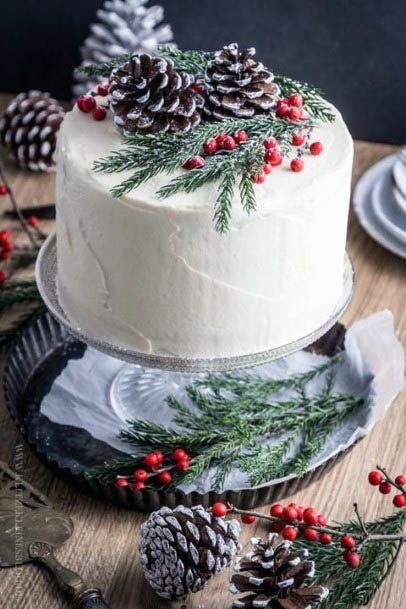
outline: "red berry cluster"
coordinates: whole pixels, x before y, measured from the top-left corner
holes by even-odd
[[[96,95],[103,96],[107,96],[109,91],[109,82],[102,84],[98,85],[97,89],[88,95],[82,95],[77,98],[76,103],[80,111],[87,113],[91,113],[93,119],[97,121],[103,121],[106,117],[107,111],[105,106],[97,105],[95,97]]]
[[[279,118],[285,118],[289,120],[294,121],[304,120],[308,118],[307,114],[303,108],[303,99],[300,93],[295,92],[291,94],[288,98],[282,98],[278,100],[276,113]]]
[[[369,473],[368,477],[369,483],[373,486],[378,486],[381,493],[385,495],[391,493],[392,489],[395,489],[401,492],[394,496],[392,501],[394,506],[398,508],[402,508],[406,507],[406,476],[402,474],[397,475],[395,479],[392,480],[386,477],[378,470],[374,470]]]
[[[209,156],[223,151],[230,152],[234,151],[238,145],[243,144],[249,140],[247,132],[243,130],[235,131],[234,136],[228,135],[224,132],[219,133],[216,137],[209,138],[203,146],[203,151],[202,155],[197,155],[190,158],[183,164],[183,168],[190,170],[200,168],[205,165],[205,156]]]
[[[171,454],[165,457],[162,452],[158,450],[144,456],[143,463],[144,467],[137,468],[131,476],[118,476],[115,484],[118,488],[129,487],[134,491],[140,491],[146,487],[147,481],[152,482],[156,481],[163,485],[168,485],[172,480],[172,475],[171,471],[176,470],[182,472],[187,471],[190,466],[190,458],[187,452],[181,448],[176,448]]]
[[[11,236],[9,230],[2,230],[0,233],[0,261],[7,261],[10,257],[11,253],[14,249],[14,245],[11,240]],[[6,280],[6,276],[4,272],[0,270],[0,283],[2,283]]]

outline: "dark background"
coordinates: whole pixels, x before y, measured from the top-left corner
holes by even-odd
[[[406,143],[406,0],[150,0],[165,6],[165,20],[172,25],[175,40],[181,48],[217,49],[227,43],[237,41],[243,46],[256,46],[258,58],[275,71],[308,81],[322,88],[327,96],[342,112],[354,137],[383,142]],[[1,30],[0,42],[1,72],[1,90],[14,92],[34,88],[46,90],[61,98],[70,98],[72,68],[79,63],[79,47],[88,33],[88,24],[95,19],[95,11],[103,4],[102,0],[0,0]]]

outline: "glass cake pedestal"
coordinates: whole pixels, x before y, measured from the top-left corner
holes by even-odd
[[[71,322],[59,302],[56,285],[57,275],[57,260],[56,235],[51,235],[43,245],[37,259],[36,276],[39,291],[49,311],[74,337],[104,354],[123,361],[123,365],[115,376],[110,388],[110,395],[112,406],[123,421],[133,418],[142,418],[142,414],[148,407],[148,400],[162,400],[169,394],[179,399],[185,396],[185,387],[207,372],[224,372],[263,365],[307,347],[327,333],[341,316],[350,302],[354,285],[354,277],[353,268],[348,254],[345,255],[342,296],[328,319],[310,333],[286,344],[260,352],[224,358],[190,359],[155,355],[144,353],[103,340],[96,336],[86,332]]]

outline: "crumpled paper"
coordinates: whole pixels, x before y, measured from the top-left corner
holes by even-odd
[[[199,375],[165,373],[155,370],[145,370],[137,366],[131,366],[88,347],[81,359],[72,359],[54,382],[48,394],[44,397],[40,407],[41,413],[55,423],[83,428],[96,438],[125,453],[133,453],[133,447],[119,438],[119,432],[126,427],[126,421],[130,418],[143,418],[168,425],[171,420],[172,412],[165,402],[165,396],[172,394],[184,398],[184,387]],[[386,310],[374,314],[367,318],[356,322],[348,329],[345,341],[345,352],[337,368],[334,391],[366,396],[365,407],[349,414],[329,437],[321,453],[312,460],[311,467],[315,467],[342,451],[367,434],[376,422],[382,419],[393,400],[404,386],[404,350],[395,335],[392,312]],[[267,377],[279,378],[307,370],[322,363],[327,357],[301,351],[267,364],[248,369],[247,372]],[[210,491],[213,468],[191,484],[183,484],[178,487],[186,492],[197,491],[203,493]],[[231,471],[224,484],[224,488],[237,490],[250,487],[247,475],[236,469]],[[325,380],[322,376],[312,381],[308,388],[310,394],[320,391]],[[277,393],[271,400],[278,399]],[[125,398],[124,403],[117,396]]]

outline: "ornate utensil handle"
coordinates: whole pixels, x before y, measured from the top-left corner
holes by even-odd
[[[53,547],[46,543],[42,542],[35,542],[29,545],[29,553],[32,559],[46,566],[54,577],[60,589],[72,597],[72,606],[76,609],[109,609],[102,596],[100,590],[87,586],[81,577],[76,573],[62,565],[54,556],[53,551]]]

